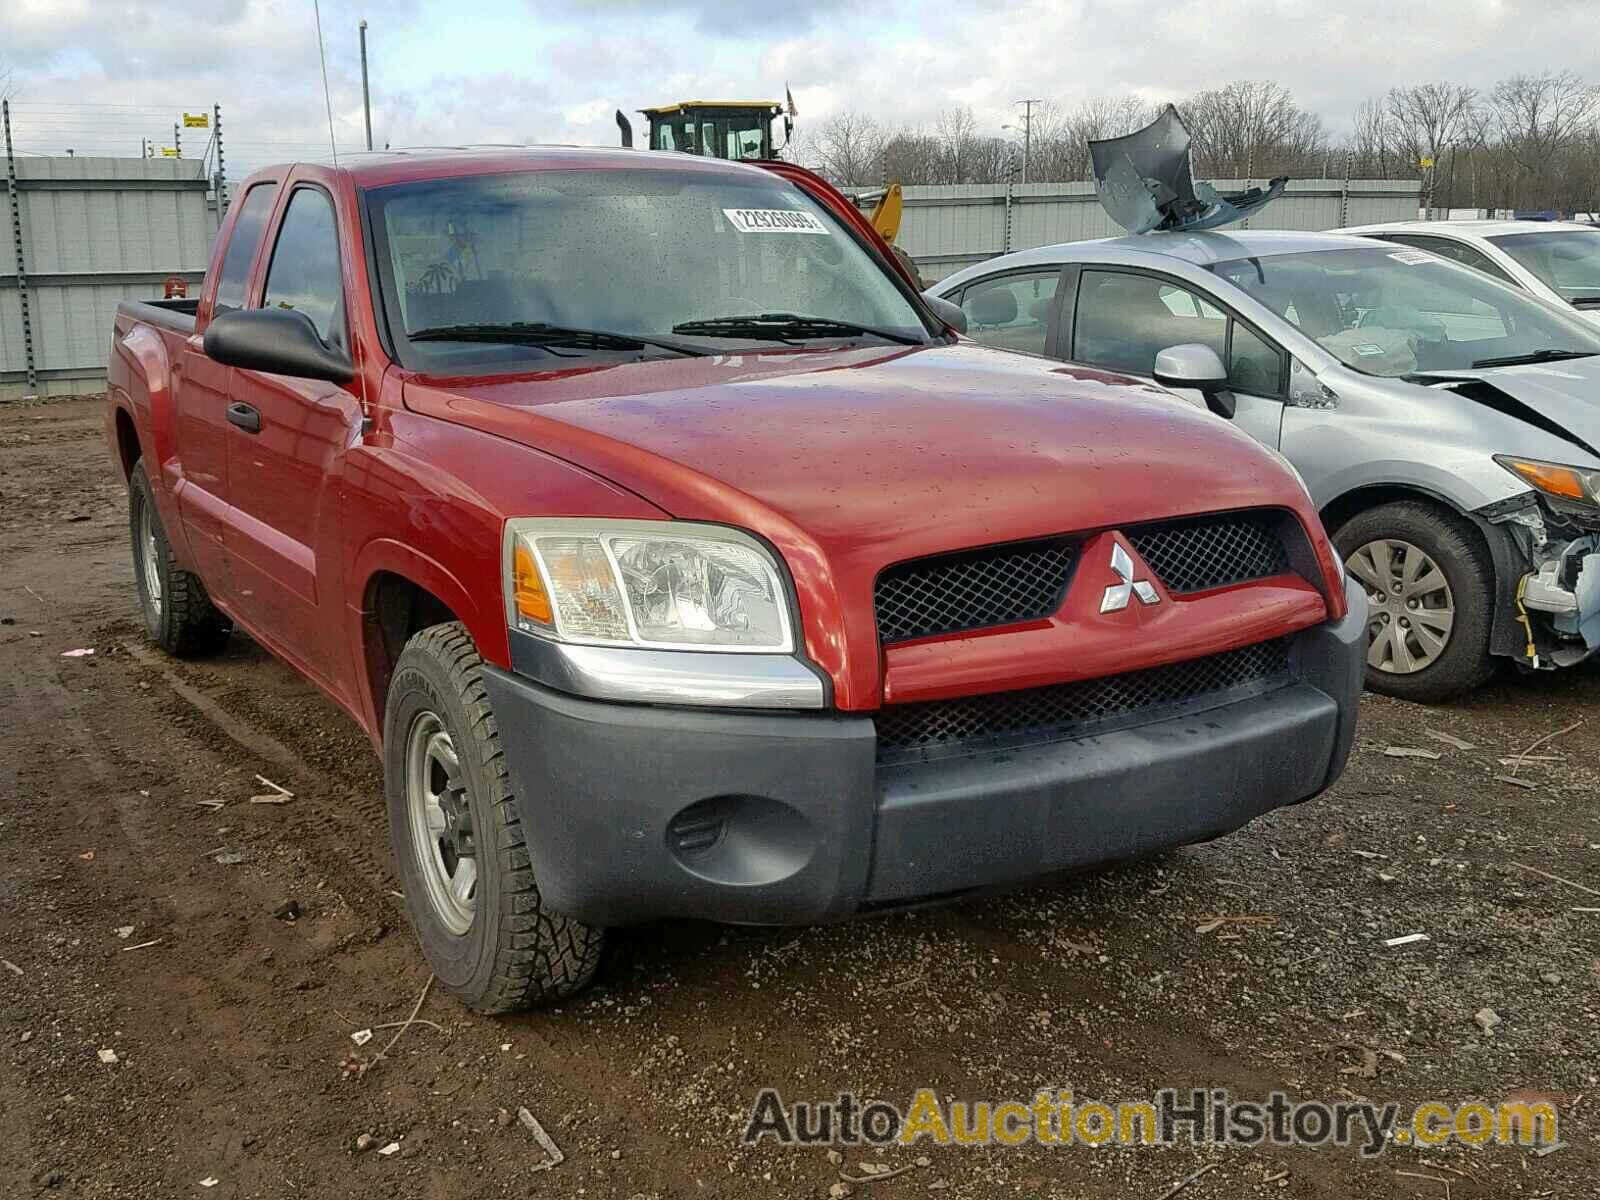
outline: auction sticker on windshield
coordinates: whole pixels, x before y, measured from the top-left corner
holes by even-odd
[[[738,232],[745,233],[781,233],[828,234],[829,230],[822,222],[809,213],[793,210],[747,209],[724,208],[723,213]]]
[[[1406,265],[1418,265],[1441,261],[1437,255],[1418,249],[1411,249],[1389,253],[1388,258]]]

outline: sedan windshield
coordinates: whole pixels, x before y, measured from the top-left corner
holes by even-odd
[[[1488,239],[1515,259],[1527,270],[1569,302],[1581,307],[1600,307],[1600,230],[1571,229],[1546,231],[1497,236]]]
[[[368,196],[388,314],[403,358],[432,371],[492,371],[521,360],[621,354],[650,357],[847,341],[924,342],[929,334],[912,304],[882,267],[823,207],[777,176],[655,169],[535,172],[441,179],[374,189]]]
[[[1390,246],[1338,249],[1224,261],[1211,269],[1293,324],[1351,368],[1369,375],[1399,377],[1418,373],[1486,368],[1600,354],[1600,330],[1574,314],[1540,301],[1481,272],[1442,259],[1422,250]]]

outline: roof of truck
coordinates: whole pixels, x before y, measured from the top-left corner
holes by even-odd
[[[1517,234],[1575,230],[1593,232],[1594,226],[1578,222],[1496,219],[1429,220],[1414,220],[1382,223],[1353,227],[1342,232],[1376,233],[1380,232],[1409,233],[1424,235],[1431,233],[1457,233],[1477,237],[1491,237]]]
[[[568,169],[669,169],[717,172],[745,172],[761,169],[726,160],[678,152],[563,145],[456,145],[412,147],[341,153],[336,158],[305,159],[264,168],[253,174],[276,179],[299,164],[344,172],[359,187],[372,187],[424,179],[468,175]]]

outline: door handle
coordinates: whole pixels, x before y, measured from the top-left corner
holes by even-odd
[[[252,406],[241,402],[235,402],[228,405],[226,412],[226,418],[229,423],[251,434],[259,433],[261,426],[261,418],[258,410]]]

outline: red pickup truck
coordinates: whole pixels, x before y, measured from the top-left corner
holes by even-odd
[[[199,301],[122,304],[111,344],[108,437],[127,484],[138,597],[152,639],[179,656],[215,651],[238,626],[322,689],[367,731],[384,764],[393,849],[423,953],[446,989],[483,1012],[570,995],[596,971],[605,928],[665,916],[767,924],[808,923],[940,900],[1216,836],[1329,786],[1349,752],[1364,662],[1365,594],[1347,582],[1302,485],[1281,459],[1216,418],[1125,378],[980,346],[958,336],[959,316],[930,306],[846,197],[804,170],[645,152],[551,148],[387,153],[257,172],[229,209]]]

